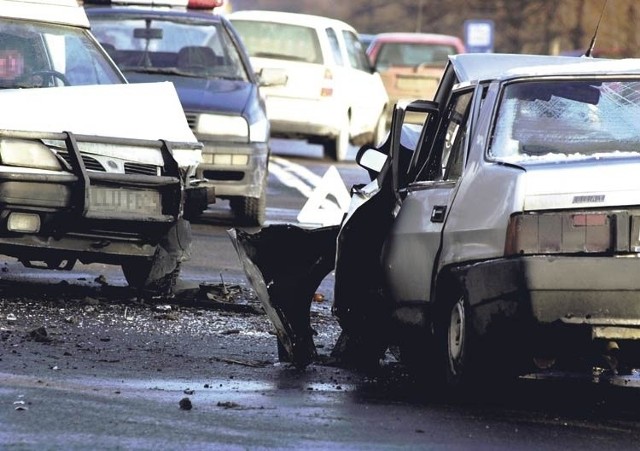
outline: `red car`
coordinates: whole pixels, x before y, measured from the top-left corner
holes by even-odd
[[[439,34],[421,33],[381,33],[376,36],[367,49],[367,54],[372,65],[380,74],[392,105],[401,99],[421,99],[432,100],[438,85],[449,55],[463,53],[465,49],[462,40],[456,36]],[[391,115],[387,119],[387,125],[390,125]],[[392,108],[387,109],[391,112]]]

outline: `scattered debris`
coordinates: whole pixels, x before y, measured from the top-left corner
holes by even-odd
[[[271,363],[263,362],[256,362],[244,361],[236,359],[224,358],[216,357],[215,360],[221,362],[240,365],[245,366],[256,368],[260,368],[265,367]]]
[[[100,303],[101,302],[97,299],[88,296],[84,298],[84,302],[86,305],[95,306],[99,305]]]
[[[40,327],[30,331],[28,335],[29,338],[37,342],[50,342],[52,341],[51,337],[48,336],[48,332],[44,326],[40,326]]]
[[[132,315],[128,315],[128,307],[125,307],[124,314],[124,316],[125,320],[129,321],[133,321],[134,320],[134,316]]]
[[[191,401],[188,397],[184,397],[179,401],[179,405],[181,410],[191,410],[193,406]]]
[[[222,407],[227,409],[234,408],[238,408],[241,406],[240,405],[234,402],[230,401],[221,401],[217,403],[218,408],[219,407]]]
[[[163,313],[155,316],[155,319],[164,320],[174,321],[178,321],[180,318],[179,314],[176,312],[170,312],[166,313]]]
[[[239,334],[240,332],[240,330],[238,329],[229,329],[221,332],[222,335],[226,335]]]
[[[164,305],[157,305],[155,308],[156,311],[167,312],[171,311],[172,309],[171,305],[166,304]]]

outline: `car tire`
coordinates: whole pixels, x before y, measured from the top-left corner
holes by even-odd
[[[386,118],[385,109],[381,113],[375,128],[373,132],[372,139],[370,145],[378,149],[385,140],[387,136],[388,132],[386,125]]]
[[[489,371],[482,372],[480,350],[477,336],[474,332],[471,322],[471,312],[467,297],[463,290],[453,288],[441,308],[437,308],[435,330],[436,349],[435,353],[436,359],[435,372],[431,381],[437,389],[450,398],[466,398],[474,392],[474,387],[483,386],[489,389],[491,384],[490,378],[485,377]]]
[[[323,143],[325,157],[326,157],[335,161],[343,161],[346,159],[349,147],[349,119],[347,115],[343,125],[340,129],[338,136],[329,138]]]
[[[238,221],[241,225],[250,226],[261,226],[264,224],[266,217],[266,176],[262,183],[261,194],[259,198],[245,197],[235,197],[230,200],[230,205],[232,210],[238,219]]]
[[[157,279],[153,280],[148,280],[156,260],[135,259],[126,262],[121,265],[122,271],[129,286],[135,289],[143,290],[162,295],[167,295],[172,293],[180,274],[181,267],[181,263],[177,262],[176,266],[172,271]]]
[[[250,226],[262,226],[265,220],[266,200],[266,196],[263,194],[260,198],[238,197],[231,200],[231,207],[238,220],[241,225]]]

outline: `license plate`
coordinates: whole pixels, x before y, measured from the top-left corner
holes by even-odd
[[[162,214],[161,196],[159,192],[152,190],[140,190],[113,188],[97,187],[92,186],[90,189],[90,211],[99,212],[125,213],[138,214]]]

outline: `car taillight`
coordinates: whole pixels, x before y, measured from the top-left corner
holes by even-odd
[[[505,256],[524,254],[592,253],[610,252],[614,247],[616,232],[614,216],[603,212],[554,212],[552,213],[539,213],[517,214],[512,216],[509,222],[505,244]]]
[[[320,97],[329,97],[333,95],[334,88],[333,75],[330,69],[326,68],[324,74],[321,90]]]

